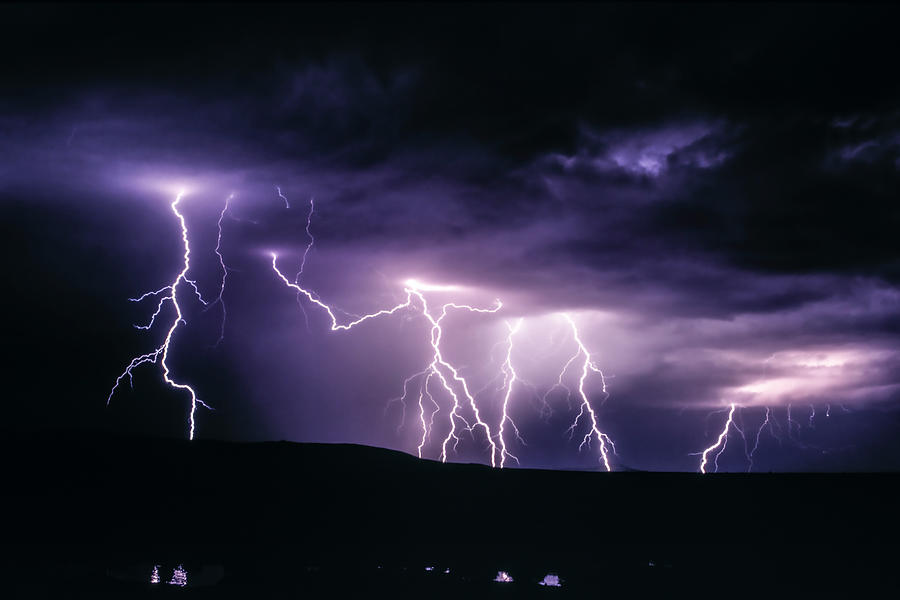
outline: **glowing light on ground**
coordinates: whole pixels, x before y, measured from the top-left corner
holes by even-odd
[[[513,577],[509,575],[506,571],[498,571],[497,576],[492,580],[496,582],[507,583],[515,582],[514,581]]]
[[[182,587],[187,586],[187,572],[182,565],[178,565],[173,571],[172,578],[166,583],[177,586]]]
[[[557,574],[548,574],[539,582],[539,585],[549,587],[561,587],[561,581]]]

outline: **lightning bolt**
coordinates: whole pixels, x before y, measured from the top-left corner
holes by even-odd
[[[171,204],[171,208],[180,225],[184,249],[182,269],[170,284],[152,292],[148,292],[137,298],[129,298],[130,301],[139,302],[149,297],[160,297],[157,307],[148,324],[144,326],[134,326],[139,329],[151,329],[166,303],[170,302],[175,310],[174,318],[161,345],[151,352],[134,357],[115,381],[107,400],[108,405],[123,379],[128,376],[129,382],[133,387],[133,369],[145,363],[160,363],[164,381],[172,388],[188,392],[191,400],[189,418],[189,439],[193,440],[195,429],[195,416],[198,405],[211,410],[210,406],[198,398],[196,391],[188,384],[180,383],[172,379],[170,368],[167,361],[173,338],[179,324],[186,324],[179,301],[179,284],[184,283],[190,285],[196,296],[205,307],[209,304],[202,297],[195,281],[188,279],[187,274],[190,269],[190,246],[186,221],[177,208],[185,192],[179,192],[175,199]]]
[[[232,193],[226,200],[217,222],[217,241],[215,249],[215,253],[218,259],[222,273],[218,297],[207,306],[205,310],[217,304],[221,306],[222,312],[222,317],[219,337],[213,347],[219,346],[224,339],[225,324],[227,316],[227,312],[223,297],[228,272],[228,268],[225,264],[221,249],[223,230],[223,221],[229,207],[229,202],[234,198]]]
[[[519,318],[514,326],[506,323],[509,330],[509,334],[507,338],[508,349],[506,359],[502,368],[504,375],[504,386],[506,390],[502,406],[502,414],[499,428],[498,437],[501,447],[501,455],[500,467],[504,468],[506,455],[512,458],[520,465],[518,458],[510,453],[507,449],[504,436],[504,423],[509,422],[513,429],[517,440],[524,445],[524,441],[521,436],[519,430],[514,421],[508,415],[509,404],[514,384],[517,380],[517,374],[513,366],[511,358],[513,347],[513,336],[518,332],[521,327],[523,319]]]
[[[308,255],[315,241],[310,229],[313,215],[315,209],[314,198],[310,197],[310,206],[307,218],[307,221],[305,230],[308,237],[309,241],[303,253],[300,267],[295,279],[295,283],[299,283],[301,277],[304,271]]]
[[[331,323],[330,327],[331,331],[348,330],[368,320],[387,315],[391,315],[401,310],[411,306],[413,298],[413,292],[410,288],[405,289],[406,295],[406,301],[388,309],[383,309],[373,313],[364,315],[348,323],[339,323],[336,315],[331,307],[323,302],[311,291],[303,287],[298,283],[292,282],[278,269],[277,262],[278,256],[275,252],[271,253],[272,261],[272,268],[285,285],[293,289],[300,295],[306,297],[308,301],[322,308],[329,316]]]
[[[299,302],[302,298],[321,309],[330,318],[330,331],[347,331],[369,320],[388,316],[407,309],[418,310],[430,325],[430,361],[425,368],[407,377],[403,382],[401,396],[390,400],[388,405],[396,401],[402,402],[405,418],[407,401],[414,393],[416,381],[418,388],[418,419],[421,430],[416,454],[421,458],[433,430],[436,416],[442,409],[434,394],[440,390],[451,401],[447,416],[448,432],[440,441],[440,460],[446,463],[450,449],[456,450],[463,430],[473,435],[476,430],[483,431],[490,451],[491,465],[505,467],[508,459],[520,461],[510,450],[507,441],[508,430],[512,430],[518,443],[526,444],[510,414],[510,408],[514,391],[519,383],[535,391],[534,386],[521,379],[512,362],[515,335],[521,329],[523,318],[512,324],[507,322],[508,333],[505,340],[496,344],[506,346],[506,357],[501,367],[503,397],[501,413],[496,433],[483,416],[475,396],[495,382],[496,377],[475,394],[471,393],[469,384],[457,368],[445,357],[442,346],[444,320],[451,311],[466,311],[472,313],[496,313],[504,306],[498,298],[493,307],[478,307],[450,302],[441,305],[434,312],[425,293],[432,291],[446,292],[458,289],[453,286],[426,284],[413,280],[406,280],[404,301],[390,307],[342,321],[336,313],[343,312],[320,299],[318,295],[300,282],[309,253],[315,242],[311,227],[315,206],[311,198],[305,233],[309,240],[303,254],[299,271],[292,282],[278,267],[278,254],[271,253],[273,271],[285,286],[295,291]],[[599,375],[604,393],[608,397],[606,378],[583,343],[576,323],[569,315],[565,315],[577,347],[575,354],[566,362],[553,389],[561,387],[571,394],[571,389],[562,382],[571,366],[581,359],[581,371],[578,388],[581,410],[568,430],[573,435],[583,417],[590,420],[590,428],[583,437],[579,450],[590,445],[594,438],[599,443],[601,460],[607,471],[611,470],[609,451],[616,452],[614,442],[599,426],[597,414],[590,402],[585,387],[587,378],[592,374]]]
[[[441,460],[446,463],[448,446],[453,439],[455,449],[459,442],[457,431],[457,420],[462,422],[470,433],[477,427],[482,427],[491,450],[491,465],[496,466],[498,453],[501,459],[506,456],[494,441],[489,425],[482,419],[480,411],[467,382],[453,365],[444,358],[440,345],[443,336],[442,321],[447,315],[450,309],[463,310],[476,313],[495,313],[503,307],[502,302],[496,300],[493,308],[480,308],[452,303],[443,304],[439,315],[436,319],[430,312],[426,298],[418,287],[407,287],[406,292],[417,296],[422,306],[422,313],[431,325],[430,340],[432,351],[432,360],[423,373],[427,373],[422,385],[427,387],[427,383],[431,376],[435,376],[451,398],[453,403],[449,416],[450,430],[441,445]],[[463,404],[467,404],[474,416],[474,424],[469,423],[460,412]],[[465,399],[461,402],[460,397],[451,382],[458,387]],[[424,415],[420,411],[420,420],[424,423]]]
[[[591,440],[595,436],[600,445],[601,460],[607,471],[611,471],[608,453],[607,444],[615,454],[615,445],[609,436],[599,429],[597,415],[590,403],[584,385],[590,373],[599,373],[603,393],[608,397],[606,379],[600,368],[592,361],[591,354],[581,340],[577,325],[570,315],[564,313],[564,317],[571,327],[574,340],[578,348],[576,352],[563,367],[558,380],[560,386],[564,374],[578,358],[582,356],[581,374],[579,378],[578,390],[581,401],[579,413],[567,431],[572,437],[582,416],[588,414],[590,421],[590,430],[585,434],[579,447],[579,452],[586,444],[589,448]]]
[[[769,434],[777,441],[782,444],[784,430],[777,420],[774,410],[770,407],[764,407],[765,415],[756,432],[752,449],[748,449],[748,440],[742,427],[744,408],[736,404],[730,404],[726,421],[714,444],[710,446],[701,452],[692,453],[691,455],[702,455],[700,469],[701,473],[706,473],[709,462],[709,457],[713,456],[713,473],[718,471],[718,459],[725,449],[732,428],[742,437],[744,444],[745,456],[748,462],[747,472],[751,472],[754,464],[754,457],[760,445],[763,431],[768,430]],[[794,420],[792,414],[792,405],[788,404],[786,408],[787,418],[787,439],[799,448],[811,448],[792,435],[794,428],[799,432],[801,425],[798,421]],[[815,406],[810,404],[809,426],[814,429],[814,420],[816,413]],[[826,417],[830,417],[830,405],[826,405],[825,413]],[[777,426],[778,432],[774,431]]]
[[[753,447],[749,454],[749,463],[748,472],[752,471],[753,462],[753,458],[757,449],[758,449],[762,432],[768,424],[769,431],[772,436],[775,437],[772,431],[772,426],[770,420],[770,407],[765,407],[765,416],[764,420],[758,429],[755,438],[755,442]]]
[[[479,308],[464,304],[448,303],[441,305],[437,318],[432,314],[424,292],[428,290],[445,291],[453,288],[449,286],[432,286],[409,280],[404,288],[405,301],[392,307],[360,316],[349,322],[341,323],[335,313],[336,309],[322,301],[315,293],[300,284],[300,278],[306,263],[307,256],[315,241],[310,229],[314,210],[314,202],[311,198],[306,230],[309,240],[303,255],[300,270],[292,283],[278,267],[278,255],[272,252],[272,268],[284,285],[294,290],[301,297],[322,309],[330,317],[330,331],[346,331],[368,320],[391,315],[413,306],[415,300],[421,308],[421,312],[430,324],[431,361],[425,369],[404,380],[402,400],[405,406],[409,385],[416,378],[420,378],[419,401],[419,418],[423,431],[418,450],[420,458],[433,425],[434,417],[440,409],[428,387],[436,378],[453,402],[449,415],[450,431],[441,443],[441,461],[447,461],[448,447],[452,441],[455,449],[459,441],[457,426],[460,421],[471,434],[478,426],[484,430],[491,452],[491,462],[494,467],[499,457],[502,463],[509,454],[504,447],[498,447],[489,425],[482,419],[480,411],[466,381],[455,367],[442,355],[441,342],[443,335],[442,322],[451,310],[463,310],[475,313],[495,313],[503,306],[499,299],[492,308]],[[474,423],[470,423],[461,413],[463,407],[470,409],[474,416]],[[425,398],[435,407],[426,421]]]
[[[425,419],[424,400],[427,396],[436,408],[431,414],[431,422],[439,407],[428,389],[432,376],[436,378],[452,400],[453,406],[449,414],[450,430],[441,446],[441,460],[446,462],[449,444],[454,441],[454,449],[460,440],[457,434],[457,421],[461,421],[470,433],[478,426],[484,430],[491,449],[492,466],[496,466],[497,458],[506,456],[494,442],[490,427],[481,417],[480,411],[466,381],[452,364],[444,358],[441,347],[443,332],[442,323],[451,309],[479,313],[495,313],[503,306],[499,299],[492,308],[481,308],[455,303],[446,303],[440,307],[439,316],[435,317],[430,310],[426,296],[417,282],[410,282],[404,287],[405,301],[394,306],[361,316],[347,323],[340,323],[333,308],[321,300],[314,293],[295,282],[291,282],[279,269],[277,263],[277,254],[272,253],[272,268],[284,284],[323,310],[330,317],[330,331],[347,331],[368,320],[391,315],[413,306],[415,301],[421,308],[421,312],[431,326],[430,337],[432,356],[430,364],[422,371],[411,376],[404,381],[404,392],[401,399],[406,399],[410,382],[417,377],[421,378],[419,399],[420,421],[423,426],[423,436],[419,448],[420,457],[430,429]],[[470,409],[474,415],[474,423],[470,423],[460,412],[464,406]]]
[[[726,422],[715,443],[707,448],[702,453],[702,457],[699,469],[701,473],[707,473],[706,469],[709,459],[709,454],[714,453],[713,464],[716,472],[718,468],[717,460],[725,449],[727,444],[729,427],[737,425],[734,422],[734,416],[737,405],[732,402]]]
[[[275,186],[276,191],[278,196],[285,202],[285,207],[286,209],[290,209],[290,205],[288,199],[283,195],[280,187],[279,186]]]

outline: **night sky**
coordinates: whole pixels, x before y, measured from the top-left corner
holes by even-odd
[[[192,250],[190,275],[206,299],[218,296],[217,221],[228,197],[220,249],[228,268],[224,338],[217,346],[222,304],[205,309],[184,281],[177,288],[186,323],[176,330],[168,361],[173,376],[216,410],[197,409],[197,439],[355,442],[415,453],[422,434],[415,379],[403,409],[403,382],[431,361],[430,325],[416,307],[333,332],[326,312],[288,289],[272,269],[271,252],[292,280],[304,255],[310,198],[316,202],[309,229],[315,237],[301,281],[344,321],[402,303],[408,278],[453,289],[424,291],[435,316],[446,301],[501,309],[494,313],[451,312],[443,322],[442,354],[464,377],[494,435],[500,422],[508,328],[522,318],[510,358],[517,375],[508,408],[525,444],[506,429],[506,442],[524,467],[602,469],[597,441],[578,449],[589,427],[583,415],[570,441],[567,430],[579,412],[577,359],[562,376],[572,395],[554,383],[577,347],[564,314],[569,314],[607,382],[590,372],[584,388],[601,428],[615,443],[612,469],[694,471],[736,407],[718,470],[746,472],[753,447],[753,471],[875,471],[900,469],[900,101],[898,10],[894,6],[639,5],[90,5],[0,6],[0,193],[4,282],[4,428],[18,430],[58,428],[186,437],[190,398],[164,384],[159,364],[140,365],[106,405],[110,389],[130,359],[159,346],[175,313],[166,304],[154,329],[140,331],[155,309],[155,300],[127,300],[171,283],[183,264],[180,226],[170,206],[178,192]],[[491,463],[484,430],[462,431],[449,460]],[[438,460],[450,408],[448,395],[431,382],[439,410],[422,456]]]

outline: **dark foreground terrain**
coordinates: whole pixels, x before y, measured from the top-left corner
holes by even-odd
[[[850,475],[715,475],[494,470],[476,465],[444,465],[385,450],[359,446],[280,443],[249,444],[49,433],[36,436],[6,435],[3,441],[3,553],[0,596],[12,598],[99,598],[504,597],[637,597],[785,595],[897,596],[900,477],[896,474]],[[187,586],[167,584],[178,564],[186,571]],[[557,574],[562,587],[539,586],[546,574]],[[510,573],[512,583],[494,583],[498,570]],[[152,566],[157,565],[161,583],[150,584]]]

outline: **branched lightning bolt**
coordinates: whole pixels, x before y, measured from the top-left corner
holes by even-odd
[[[174,318],[161,345],[151,352],[134,357],[115,381],[107,400],[107,406],[122,380],[127,376],[133,386],[133,369],[145,363],[160,363],[164,381],[171,387],[188,392],[192,401],[189,418],[189,438],[193,440],[195,428],[195,413],[198,405],[211,410],[213,409],[197,397],[195,390],[190,386],[172,379],[167,359],[173,337],[179,325],[186,322],[183,316],[178,294],[178,285],[183,282],[191,286],[196,296],[204,305],[208,305],[201,295],[195,281],[187,278],[190,267],[190,248],[186,223],[184,217],[178,210],[178,206],[184,194],[180,192],[171,204],[171,208],[180,224],[184,249],[182,269],[176,276],[172,283],[158,290],[146,293],[139,297],[129,299],[135,302],[139,302],[150,296],[155,297],[165,293],[160,299],[149,323],[145,326],[135,326],[140,329],[148,329],[152,327],[166,302],[171,302],[175,310]]]
[[[755,438],[755,442],[753,447],[749,454],[749,461],[748,472],[752,470],[753,462],[753,458],[757,449],[758,449],[762,432],[768,424],[769,431],[772,436],[775,437],[772,431],[772,425],[770,421],[770,407],[765,407],[765,416],[764,420],[758,429]]]
[[[363,315],[348,323],[340,324],[331,307],[320,300],[316,295],[299,284],[292,282],[278,269],[277,262],[277,253],[271,253],[272,261],[272,268],[285,285],[293,289],[298,293],[306,297],[308,301],[322,308],[328,315],[331,321],[330,329],[333,331],[344,330],[348,330],[368,320],[376,318],[384,315],[391,315],[405,308],[410,307],[412,303],[413,291],[409,289],[405,289],[406,295],[406,301],[388,309],[383,309],[374,313]]]
[[[441,460],[446,463],[448,446],[453,439],[455,449],[459,442],[457,431],[457,419],[465,424],[465,429],[472,433],[477,426],[484,429],[488,443],[491,449],[491,464],[495,467],[499,450],[489,426],[482,418],[479,409],[465,379],[461,376],[456,368],[444,358],[440,345],[443,334],[441,324],[450,309],[465,310],[470,312],[491,313],[499,311],[503,304],[498,300],[493,308],[480,308],[452,303],[444,304],[438,317],[434,317],[429,310],[426,298],[420,290],[413,288],[406,288],[407,293],[415,294],[421,302],[423,314],[431,325],[430,340],[432,351],[432,361],[424,371],[427,375],[422,384],[426,386],[431,376],[435,376],[451,398],[453,403],[449,416],[450,430],[441,445]],[[462,406],[459,395],[450,381],[458,386],[474,416],[475,421],[472,425],[460,413]],[[424,417],[420,404],[420,419],[424,424]],[[505,456],[501,452],[499,457]],[[423,435],[427,435],[427,430]]]
[[[448,445],[454,440],[454,449],[459,440],[457,433],[457,420],[463,422],[467,431],[472,432],[475,427],[483,427],[491,447],[492,465],[496,464],[497,457],[505,456],[498,448],[493,439],[489,425],[481,418],[480,412],[466,381],[454,366],[443,357],[440,344],[443,333],[441,323],[451,309],[483,313],[497,312],[503,306],[499,299],[493,308],[481,308],[448,302],[442,306],[438,317],[432,316],[424,293],[415,286],[405,287],[405,301],[392,307],[361,316],[348,323],[339,323],[333,308],[298,283],[292,282],[277,268],[277,254],[272,253],[272,268],[285,285],[306,297],[308,301],[320,307],[329,315],[331,331],[348,330],[368,320],[393,314],[403,309],[412,307],[414,299],[418,300],[422,313],[431,325],[430,340],[432,351],[432,360],[426,369],[407,378],[404,383],[404,393],[401,399],[406,398],[409,383],[418,376],[422,378],[419,398],[420,420],[423,425],[423,437],[419,449],[420,455],[430,429],[425,420],[424,398],[428,397],[433,404],[437,405],[427,388],[432,376],[436,377],[452,399],[453,407],[450,412],[450,431],[442,444],[441,459],[446,462]],[[467,421],[460,411],[465,404],[474,414],[474,424]],[[461,400],[454,387],[458,387],[465,399]],[[432,419],[437,410],[431,413]]]
[[[479,409],[465,379],[461,376],[456,368],[443,357],[440,345],[443,333],[441,323],[451,309],[485,313],[492,313],[501,309],[502,303],[498,300],[494,308],[480,308],[453,303],[442,304],[438,318],[432,315],[422,289],[411,281],[404,289],[405,301],[391,308],[360,316],[347,323],[339,323],[334,309],[323,301],[314,293],[299,283],[308,255],[315,241],[310,229],[314,208],[314,202],[311,198],[306,228],[309,242],[304,252],[300,270],[292,283],[279,269],[277,263],[277,254],[272,253],[272,268],[285,285],[296,291],[298,299],[302,296],[325,311],[331,320],[330,331],[348,330],[368,320],[383,316],[387,316],[412,306],[414,299],[418,300],[422,313],[431,325],[430,340],[432,351],[432,360],[424,370],[411,376],[404,381],[403,394],[399,399],[405,403],[410,382],[420,377],[419,403],[419,419],[422,426],[422,436],[418,449],[420,457],[432,427],[435,415],[440,409],[428,387],[435,376],[454,403],[449,415],[450,431],[441,446],[441,459],[446,462],[448,446],[452,440],[455,448],[459,441],[457,433],[457,421],[461,421],[471,434],[476,426],[483,428],[490,446],[492,465],[496,465],[497,457],[502,461],[510,454],[497,447],[489,426],[481,417]],[[460,412],[465,404],[474,413],[474,423],[470,423]],[[434,409],[426,421],[425,398],[432,403]],[[455,387],[459,389],[465,399],[461,400]]]
[[[307,218],[307,221],[305,230],[308,237],[309,241],[303,253],[300,267],[295,278],[295,283],[299,284],[302,275],[304,271],[308,255],[314,244],[315,240],[310,230],[312,218],[314,213],[315,206],[313,196],[310,199],[310,206]]]
[[[513,367],[511,358],[513,347],[513,336],[520,330],[522,323],[521,317],[514,325],[507,324],[509,331],[507,339],[508,346],[506,360],[502,368],[504,375],[504,386],[506,390],[502,406],[502,414],[499,428],[498,437],[501,447],[500,457],[501,455],[500,468],[504,468],[506,455],[512,458],[520,465],[518,458],[509,452],[506,445],[504,435],[504,423],[509,422],[513,429],[516,437],[519,442],[523,444],[525,443],[521,436],[518,428],[509,415],[509,404],[514,384],[517,380],[517,373]]]
[[[301,264],[294,280],[294,284],[299,284],[304,271],[308,254],[314,243],[314,238],[310,230],[312,218],[314,213],[314,200],[310,197],[310,206],[307,218],[306,231],[309,241],[303,254]],[[302,312],[306,326],[307,331],[309,331],[309,318],[301,300],[301,293],[297,292],[297,303]],[[282,192],[279,186],[275,186],[279,197],[285,201],[286,208],[291,208],[287,198]]]
[[[611,471],[607,447],[608,444],[615,454],[615,446],[610,437],[599,429],[597,415],[590,403],[584,388],[587,377],[591,372],[599,374],[603,393],[608,396],[605,375],[594,363],[591,358],[591,354],[581,340],[576,323],[569,314],[563,316],[571,326],[574,339],[578,347],[577,351],[564,366],[558,380],[560,385],[565,372],[579,357],[583,358],[578,388],[581,403],[579,413],[567,431],[572,435],[577,427],[580,419],[586,412],[590,419],[591,428],[584,436],[579,448],[580,451],[586,444],[589,448],[592,437],[596,437],[600,445],[601,460],[607,471]]]
[[[760,446],[763,431],[767,429],[772,438],[782,444],[784,430],[777,420],[775,411],[770,407],[764,407],[765,415],[756,432],[752,449],[748,449],[748,439],[738,420],[742,421],[745,408],[735,404],[729,404],[728,417],[715,443],[701,452],[692,453],[692,455],[702,455],[700,471],[706,474],[709,462],[709,455],[713,456],[713,471],[717,473],[718,467],[717,460],[724,451],[727,444],[730,429],[737,431],[741,436],[745,445],[745,456],[748,462],[747,472],[752,471],[754,464],[754,457]],[[801,424],[793,419],[792,407],[789,403],[786,407],[787,417],[787,436],[790,441],[802,448],[810,448],[792,435],[794,429],[801,430]],[[814,427],[815,405],[810,405],[809,427]],[[826,417],[830,416],[830,405],[826,405],[825,413]]]
[[[508,458],[520,462],[510,451],[506,439],[510,427],[518,442],[526,444],[510,414],[512,394],[519,383],[535,392],[535,388],[520,378],[512,363],[513,338],[522,326],[522,318],[514,324],[507,323],[508,333],[506,340],[497,344],[506,346],[506,357],[497,376],[475,394],[470,391],[468,383],[457,368],[446,359],[442,351],[443,322],[451,310],[463,310],[474,313],[496,313],[503,305],[498,299],[493,307],[482,308],[450,302],[442,305],[433,313],[425,293],[429,291],[450,291],[453,286],[431,286],[408,280],[404,289],[405,299],[395,306],[359,316],[342,323],[336,314],[339,310],[322,301],[315,293],[300,283],[308,255],[315,241],[311,231],[314,203],[311,198],[306,227],[308,242],[303,254],[299,271],[292,282],[278,267],[278,254],[272,253],[272,268],[283,284],[296,292],[298,299],[304,298],[324,311],[330,317],[330,331],[346,331],[371,319],[393,314],[406,309],[419,309],[430,325],[431,358],[428,366],[404,379],[401,395],[388,402],[402,401],[405,416],[407,398],[411,397],[414,381],[418,384],[418,420],[422,430],[416,452],[422,457],[441,406],[435,398],[435,389],[442,389],[451,402],[447,418],[449,430],[440,442],[440,459],[446,463],[451,447],[455,451],[460,441],[460,432],[465,431],[474,436],[475,429],[483,430],[491,455],[491,465],[504,467]],[[605,377],[582,342],[576,323],[569,315],[565,315],[578,350],[565,364],[553,389],[561,387],[571,394],[572,390],[562,382],[570,367],[581,358],[582,365],[578,388],[581,400],[580,411],[569,429],[573,435],[583,416],[590,418],[590,429],[583,437],[579,450],[595,439],[599,442],[601,460],[607,471],[611,470],[609,451],[616,452],[615,445],[609,436],[599,428],[597,413],[588,399],[585,384],[589,374],[599,374],[604,394],[608,396]],[[483,417],[476,396],[496,381],[502,374],[503,382],[499,389],[504,391],[501,413],[496,433]],[[546,393],[543,399],[546,406]]]
[[[219,346],[224,339],[225,324],[227,316],[227,312],[223,297],[228,272],[228,268],[225,264],[221,249],[223,230],[223,220],[229,207],[229,202],[234,198],[232,193],[226,200],[217,222],[217,243],[215,249],[215,253],[219,261],[222,272],[222,276],[220,284],[219,293],[216,299],[207,306],[207,309],[216,304],[220,304],[222,311],[222,318],[220,328],[220,335],[213,347]]]
[[[731,403],[726,422],[715,443],[707,448],[702,453],[702,457],[699,469],[701,473],[707,473],[706,469],[710,453],[715,453],[713,460],[716,472],[718,468],[717,459],[725,449],[727,444],[728,434],[729,429],[734,423],[734,416],[737,404]]]

